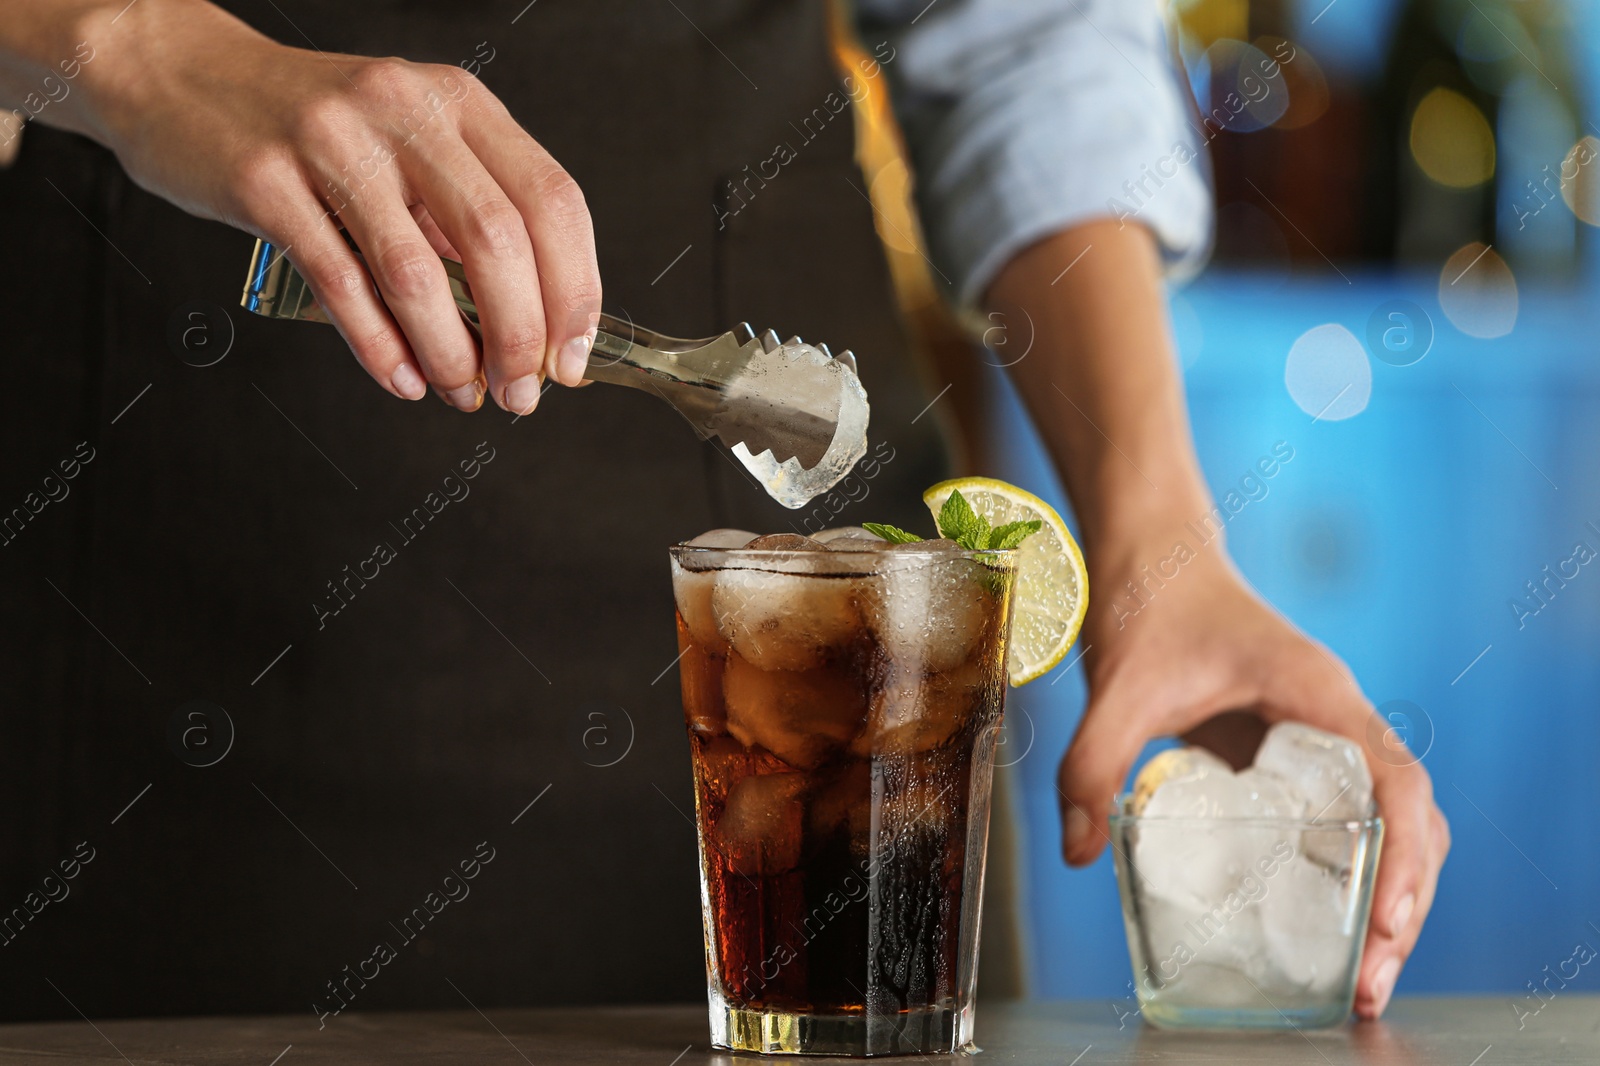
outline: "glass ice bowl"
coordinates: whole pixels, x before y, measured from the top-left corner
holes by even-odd
[[[1319,1028],[1341,1024],[1350,1014],[1369,917],[1384,823],[1376,816],[1357,821],[1139,816],[1129,813],[1128,797],[1121,797],[1111,823],[1113,850],[1137,998],[1143,1018],[1163,1028]]]

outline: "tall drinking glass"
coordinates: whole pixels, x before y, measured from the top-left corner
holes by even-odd
[[[1014,552],[966,552],[945,541],[847,550],[733,550],[680,546],[671,549],[683,695],[694,769],[712,1042],[715,1047],[759,1052],[864,1055],[949,1052],[971,1048],[980,913],[994,756],[1004,703]]]

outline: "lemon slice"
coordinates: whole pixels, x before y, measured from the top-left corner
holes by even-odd
[[[1018,686],[1038,678],[1059,664],[1077,639],[1088,605],[1088,578],[1081,550],[1056,510],[1036,496],[1003,481],[988,478],[972,477],[943,481],[924,492],[923,500],[936,517],[953,491],[958,489],[977,515],[986,518],[992,527],[1019,520],[1041,520],[1041,529],[1024,540],[1018,548],[1018,566],[1013,597],[1013,624],[1008,659],[1010,685]]]

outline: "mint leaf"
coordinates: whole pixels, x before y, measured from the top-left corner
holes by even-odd
[[[1028,536],[1039,531],[1042,527],[1041,520],[1024,520],[1008,523],[997,528],[991,532],[988,545],[989,549],[1004,550],[1015,548]]]
[[[918,542],[923,539],[916,535],[887,524],[864,522],[861,527],[891,543],[897,544]]]
[[[942,507],[937,520],[941,536],[956,542],[960,546],[969,550],[985,550],[989,545],[990,529],[988,521],[974,512],[959,490],[953,490]]]
[[[1041,520],[1026,520],[1010,522],[993,529],[985,517],[976,513],[957,489],[952,492],[941,508],[937,521],[939,535],[970,551],[1005,550],[1015,548],[1028,536],[1042,529]],[[879,523],[862,523],[863,528],[891,543],[899,544],[920,542],[923,538],[893,526]]]

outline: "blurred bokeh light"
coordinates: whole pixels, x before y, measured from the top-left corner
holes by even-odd
[[[1447,259],[1440,272],[1438,297],[1439,305],[1450,322],[1465,335],[1484,339],[1500,337],[1510,333],[1515,325],[1519,301],[1515,278],[1503,259],[1489,247],[1477,242],[1470,242]]]
[[[1357,415],[1366,408],[1372,389],[1372,370],[1362,344],[1350,330],[1335,322],[1314,327],[1301,335],[1289,350],[1285,368],[1285,384],[1293,401],[1316,421],[1339,421]]]
[[[1482,113],[1471,101],[1450,89],[1435,87],[1419,102],[1412,115],[1409,143],[1414,160],[1427,176],[1442,185],[1454,188],[1469,188],[1487,181],[1493,176],[1495,161],[1495,136]]]
[[[1560,190],[1563,201],[1579,220],[1591,226],[1600,225],[1600,139],[1586,135],[1574,145],[1562,162],[1559,174]]]

